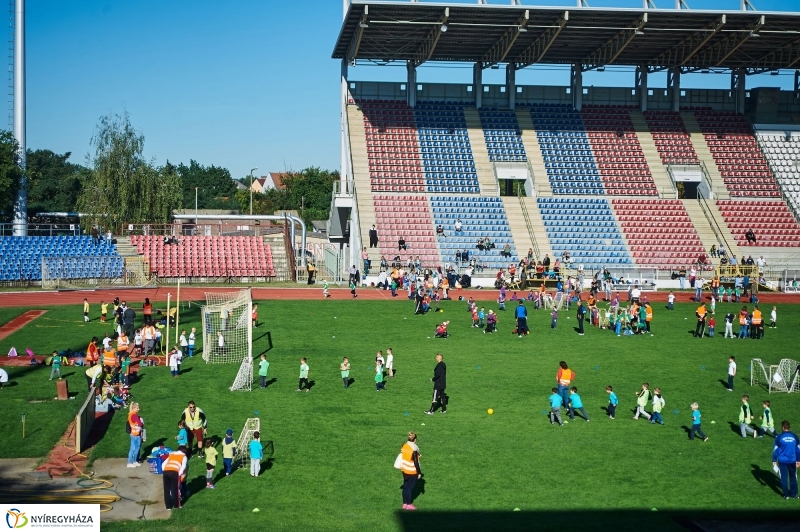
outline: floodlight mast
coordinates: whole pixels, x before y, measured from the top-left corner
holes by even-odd
[[[13,115],[13,134],[18,144],[17,163],[22,171],[14,205],[13,235],[20,237],[27,236],[27,179],[25,175],[26,165],[26,101],[25,28],[25,0],[15,0],[14,51],[14,92]]]

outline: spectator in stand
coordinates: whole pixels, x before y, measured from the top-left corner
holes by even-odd
[[[479,238],[477,242],[476,248],[481,251],[485,250],[484,238]]]
[[[469,262],[470,258],[470,255],[469,250],[465,249],[462,253],[462,262]]]
[[[733,266],[737,266],[737,260],[735,255],[732,255],[730,259],[730,265]]]
[[[460,219],[457,219],[457,220],[454,226],[454,230],[459,233],[462,232],[463,228]]]
[[[536,267],[536,278],[538,279],[542,279],[544,274],[544,265],[543,267],[542,261],[538,261]]]
[[[527,253],[527,262],[529,265],[533,262],[534,258],[534,254],[532,248],[529,248],[528,252]]]
[[[363,268],[365,274],[369,274],[371,263],[368,256],[367,248],[363,248],[362,252]]]
[[[375,247],[376,249],[378,246],[378,235],[375,224],[371,226],[373,227],[369,230],[369,243],[370,241],[369,247],[371,248]]]
[[[400,236],[398,242],[398,251],[403,251],[408,249],[408,247],[405,241],[403,236]]]
[[[727,255],[725,248],[723,243],[720,243],[718,247],[718,256],[721,257],[726,257]]]
[[[748,255],[747,261],[747,265],[750,266],[754,266],[755,264],[755,262],[751,255]]]
[[[695,288],[695,284],[697,277],[697,272],[693,265],[689,271],[689,283],[691,288],[693,289]]]
[[[712,258],[716,258],[717,256],[717,250],[716,245],[712,245],[710,249],[709,253]]]
[[[511,258],[511,247],[509,243],[506,243],[502,251],[502,255],[507,258]]]
[[[544,271],[545,273],[549,272],[551,262],[548,254],[545,254],[545,256],[542,262],[543,268],[544,266]]]
[[[495,244],[491,241],[490,237],[487,236],[485,239],[484,243],[487,250],[490,250],[495,248]]]
[[[757,260],[756,258],[756,264],[760,270],[761,269],[764,268],[767,264],[762,254]]]
[[[438,237],[443,237],[445,236],[443,228],[444,227],[440,224],[439,224],[436,229],[437,238]]]
[[[381,256],[380,265],[380,271],[384,271],[385,272],[388,268],[388,263],[387,259],[383,256]]]
[[[455,257],[455,261],[457,262],[461,262],[462,258],[462,253],[460,250],[456,250]]]
[[[745,235],[745,237],[748,243],[756,244],[756,237],[752,229],[748,229],[748,230]]]
[[[560,273],[561,264],[559,259],[557,257],[556,259],[553,267],[553,271],[557,274]]]

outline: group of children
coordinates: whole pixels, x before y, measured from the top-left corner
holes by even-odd
[[[566,409],[571,420],[575,420],[575,411],[578,410],[587,423],[591,420],[585,410],[577,388],[573,386],[569,390],[567,404],[564,404],[564,398],[558,392],[558,388],[552,388],[552,393],[549,398],[550,410],[549,418],[551,424],[558,423],[559,427],[568,422],[561,419],[561,412],[562,405]]]
[[[202,448],[197,449],[203,453],[201,457],[205,459],[206,469],[206,487],[210,489],[216,489],[213,479],[219,454],[216,448],[217,443],[214,438],[206,437],[202,443]],[[223,466],[226,478],[233,473],[233,464],[236,453],[243,451],[236,448],[236,442],[233,437],[233,430],[229,428],[226,432],[225,436],[220,442],[222,449]],[[259,431],[254,431],[253,437],[248,446],[250,461],[250,475],[254,477],[258,476],[260,472],[260,467],[264,454]],[[191,449],[190,435],[185,423],[182,419],[178,424],[178,433],[175,439],[179,448]],[[181,485],[181,490],[183,498],[188,495],[185,485]]]

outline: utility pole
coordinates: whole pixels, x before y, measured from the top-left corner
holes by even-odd
[[[253,172],[259,168],[254,168],[250,170],[251,183],[250,184],[250,214],[252,217],[253,211]]]

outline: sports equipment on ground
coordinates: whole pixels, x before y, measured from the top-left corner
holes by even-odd
[[[489,408],[487,411],[488,414],[491,415],[495,412],[494,411],[492,408]]]
[[[252,301],[250,288],[238,292],[224,293],[206,293],[206,305],[202,307],[203,351],[203,359],[208,363],[228,363],[241,362],[245,356],[252,359]]]

